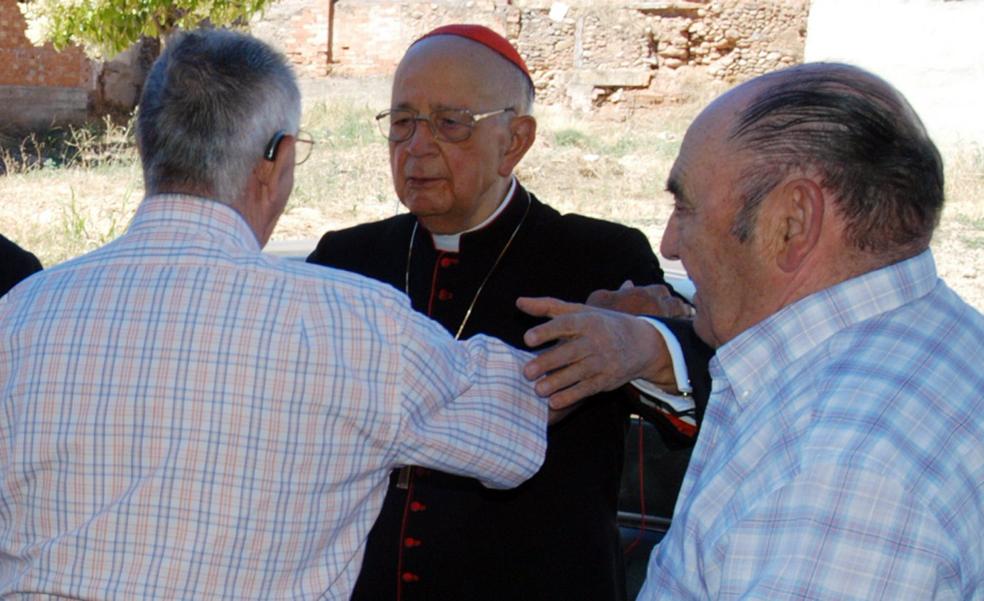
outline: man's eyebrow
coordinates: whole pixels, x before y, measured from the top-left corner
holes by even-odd
[[[682,198],[683,194],[682,189],[678,180],[671,175],[666,182],[665,189],[676,198]]]

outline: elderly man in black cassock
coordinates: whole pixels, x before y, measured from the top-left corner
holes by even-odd
[[[411,44],[394,77],[391,107],[376,117],[389,142],[392,176],[397,196],[410,213],[324,235],[308,261],[368,275],[405,291],[415,308],[444,325],[455,337],[466,338],[482,332],[524,349],[523,332],[540,322],[514,308],[518,296],[551,296],[582,303],[593,290],[618,288],[628,280],[640,285],[664,283],[661,269],[646,237],[635,229],[578,215],[562,215],[540,201],[517,181],[512,172],[536,139],[536,121],[530,113],[535,89],[524,61],[506,39],[481,26],[453,25],[437,29]],[[442,601],[618,601],[626,597],[621,552],[615,520],[628,412],[620,391],[598,395],[550,429],[547,457],[541,472],[517,489],[497,492],[469,479],[410,466],[393,473],[384,506],[370,536],[362,570],[353,598],[357,601],[417,600]]]

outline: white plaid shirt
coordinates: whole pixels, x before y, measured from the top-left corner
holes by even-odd
[[[0,301],[0,596],[30,592],[85,599],[348,599],[361,562],[365,539],[380,507],[391,468],[411,463],[479,478],[493,486],[514,487],[537,471],[544,453],[547,407],[520,374],[528,356],[486,336],[455,343],[443,328],[415,312],[400,292],[360,276],[264,256],[244,219],[223,204],[191,197],[161,196],[145,199],[127,233],[102,249],[44,272]]]
[[[984,317],[957,297],[938,277],[929,250],[917,257],[858,277],[793,304],[724,345],[712,362],[713,392],[669,532],[652,555],[641,600],[914,600],[984,600]]]

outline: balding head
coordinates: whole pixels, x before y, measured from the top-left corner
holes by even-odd
[[[738,185],[743,206],[736,219],[735,234],[744,239],[752,234],[758,203],[794,169],[816,169],[823,187],[833,192],[839,213],[846,222],[846,242],[858,251],[898,258],[910,256],[927,248],[944,201],[942,159],[917,115],[901,94],[885,81],[864,70],[844,64],[816,63],[801,65],[754,79],[730,93],[732,105],[736,107],[728,137],[732,146],[748,160]]]
[[[666,185],[676,202],[661,242],[663,256],[681,259],[696,287],[696,332],[711,345],[722,345],[748,328],[794,302],[856,276],[919,253],[927,247],[944,199],[941,159],[918,118],[899,93],[879,78],[855,67],[833,64],[807,64],[760,77],[734,88],[707,107],[688,129]]]
[[[534,91],[531,80],[520,68],[492,49],[474,40],[455,35],[441,34],[426,37],[412,44],[401,61],[395,77],[399,78],[402,71],[422,65],[443,72],[449,69],[468,72],[472,75],[470,83],[475,100],[487,99],[491,102],[515,107],[517,114],[529,114],[532,110]]]

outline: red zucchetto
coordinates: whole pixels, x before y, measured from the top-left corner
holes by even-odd
[[[509,41],[494,31],[484,26],[471,24],[452,24],[439,27],[425,34],[413,42],[411,46],[427,38],[440,35],[451,35],[466,38],[476,42],[496,52],[515,65],[532,81],[530,73],[523,59]]]

